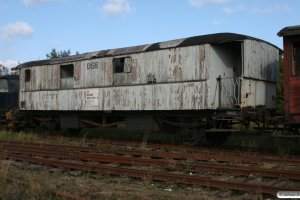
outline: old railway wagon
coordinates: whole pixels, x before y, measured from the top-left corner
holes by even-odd
[[[208,132],[217,129],[221,132],[229,128],[238,121],[246,122],[240,118],[244,110],[250,108],[252,114],[256,109],[274,109],[276,94],[276,82],[278,74],[279,53],[280,49],[269,43],[259,39],[243,35],[230,33],[220,33],[181,39],[146,45],[100,51],[62,58],[28,62],[18,66],[21,78],[19,103],[21,110],[34,113],[42,121],[51,121],[51,123],[59,123],[61,127],[76,129],[81,127],[92,126],[104,127],[125,125],[131,130],[144,130],[165,128],[183,133],[187,141],[196,141],[199,132]]]
[[[15,75],[2,75],[4,76],[0,76],[0,127],[7,125],[6,114],[7,111],[18,107],[18,103],[19,83],[19,76]]]
[[[284,85],[285,113],[285,117],[286,125],[291,128],[295,128],[297,131],[300,127],[300,26],[290,26],[292,27],[287,27],[281,30],[278,35],[283,37],[285,57],[284,60],[284,78],[285,82]]]

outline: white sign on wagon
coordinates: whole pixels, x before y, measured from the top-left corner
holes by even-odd
[[[98,101],[99,101],[98,99],[99,93],[98,89],[89,89],[91,90],[87,90],[85,96],[85,105],[88,106],[98,106]]]

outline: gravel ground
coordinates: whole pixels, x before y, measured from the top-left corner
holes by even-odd
[[[151,181],[146,179],[142,180],[138,180],[125,177],[117,177],[97,175],[78,171],[70,171],[42,166],[28,164],[12,161],[0,161],[0,199],[48,199],[64,199],[50,194],[54,191],[58,191],[89,199],[106,199],[110,200],[121,199],[131,200],[142,199],[155,199],[159,200],[170,199],[192,199],[207,199],[211,200],[218,199],[263,199],[260,195],[241,193],[225,190],[224,191],[176,184],[165,184]]]

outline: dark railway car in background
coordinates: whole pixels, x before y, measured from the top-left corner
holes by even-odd
[[[19,83],[19,76],[15,75],[5,75],[0,77],[0,110],[7,110],[18,107],[18,103]]]
[[[5,113],[9,110],[16,108],[18,108],[18,104],[19,84],[19,76],[17,75],[4,75],[0,77],[0,126],[6,124],[6,118]]]
[[[285,110],[285,120],[287,125],[294,129],[298,131],[300,127],[300,26],[291,26],[282,29],[278,34],[278,35],[283,37],[284,49],[284,88]]]

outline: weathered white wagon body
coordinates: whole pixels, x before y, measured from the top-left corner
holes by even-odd
[[[198,111],[252,107],[274,108],[276,95],[276,84],[278,73],[279,49],[273,45],[261,40],[243,35],[228,33],[221,33],[194,37],[147,45],[88,53],[64,58],[29,62],[19,66],[21,79],[20,98],[20,109],[30,111],[101,111],[105,112],[124,111]]]

